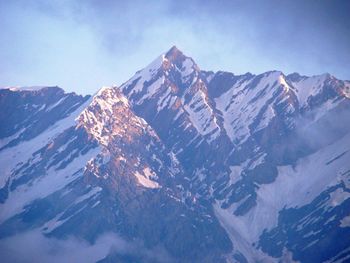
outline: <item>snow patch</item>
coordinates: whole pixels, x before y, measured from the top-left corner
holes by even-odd
[[[303,107],[307,105],[307,101],[310,96],[314,96],[321,91],[322,88],[328,76],[327,74],[322,74],[324,75],[309,77],[305,77],[295,82],[291,82],[292,84],[296,89],[296,93],[301,107]]]
[[[241,179],[241,175],[240,177],[242,170],[243,170],[241,166],[230,166],[230,170],[231,170],[230,176],[229,185],[232,185],[239,181]]]
[[[345,228],[346,227],[350,227],[350,215],[349,215],[345,217],[341,220],[340,228],[341,227]]]
[[[200,134],[204,136],[208,135],[208,141],[210,142],[216,138],[220,135],[220,127],[211,107],[208,103],[206,96],[203,91],[199,89],[192,97],[190,102],[184,105],[184,108],[188,114],[191,122],[196,129]],[[184,98],[182,103],[184,104]]]
[[[249,127],[254,121],[256,117],[266,104],[269,99],[273,98],[273,95],[276,90],[274,84],[280,80],[281,72],[272,72],[264,75],[255,87],[248,86],[253,82],[255,78],[247,80],[243,79],[235,83],[232,88],[231,88],[219,97],[215,99],[216,107],[222,114],[224,121],[224,127],[228,136],[232,142],[239,143],[243,143],[251,134]],[[273,116],[271,111],[266,114],[260,127],[265,127]]]
[[[139,183],[146,188],[152,188],[150,189],[160,188],[160,186],[157,182],[152,180],[157,178],[156,174],[148,167],[147,167],[143,169],[143,174],[142,174],[137,171],[134,174],[136,177]]]

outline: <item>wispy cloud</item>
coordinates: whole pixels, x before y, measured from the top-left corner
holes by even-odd
[[[171,262],[171,258],[163,248],[159,247],[151,249],[146,249],[141,242],[134,241],[132,242],[127,242],[114,233],[106,233],[102,235],[92,244],[80,239],[71,236],[63,240],[57,239],[53,237],[47,238],[43,234],[38,229],[26,232],[0,240],[1,262],[6,263],[23,263],[40,262],[44,263],[79,262],[93,263],[103,259],[110,254],[112,257],[131,258],[140,260],[143,262]]]

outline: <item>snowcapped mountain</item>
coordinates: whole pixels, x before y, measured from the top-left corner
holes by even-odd
[[[339,80],[328,74],[310,77],[273,71],[257,75],[250,74],[238,75],[227,72],[210,72],[201,70],[194,61],[173,47],[119,87],[104,87],[92,97],[66,93],[58,87],[44,87],[31,90],[14,88],[0,89],[0,243],[6,262],[25,261],[25,257],[16,254],[13,244],[21,244],[20,240],[31,239],[40,240],[32,249],[37,249],[35,261],[64,261],[74,258],[90,262],[342,262],[350,259],[350,125],[347,120],[350,112],[350,82]],[[52,247],[42,246],[48,242],[61,248],[60,253],[52,254]],[[73,252],[68,250],[69,246],[75,248]]]

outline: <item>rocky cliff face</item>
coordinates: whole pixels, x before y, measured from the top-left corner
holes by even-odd
[[[84,251],[96,251],[87,261],[118,262],[286,262],[292,260],[304,262],[340,262],[348,257],[350,244],[349,233],[350,194],[349,175],[350,125],[347,121],[350,111],[350,82],[339,80],[328,74],[310,77],[273,71],[257,75],[202,71],[192,59],[173,47],[119,87],[105,87],[92,97],[83,97],[67,93],[56,87],[47,87],[32,91],[8,89],[0,90],[0,172],[0,249],[4,250],[9,261],[17,258],[9,252],[7,244],[13,239],[33,230],[51,240],[65,240],[73,237],[85,240]]]

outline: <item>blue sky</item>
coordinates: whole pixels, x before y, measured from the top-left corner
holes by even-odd
[[[270,70],[281,70],[286,73],[298,72],[307,75],[321,74],[328,72],[342,79],[350,79],[350,1],[332,0],[297,0],[285,1],[281,0],[249,1],[240,0],[192,1],[149,0],[145,1],[77,0],[0,0],[0,86],[58,85],[66,90],[84,94],[91,94],[104,85],[119,85],[127,80],[138,70],[144,67],[160,54],[175,45],[187,55],[192,56],[202,70],[223,70],[241,74],[246,72],[259,73]]]

